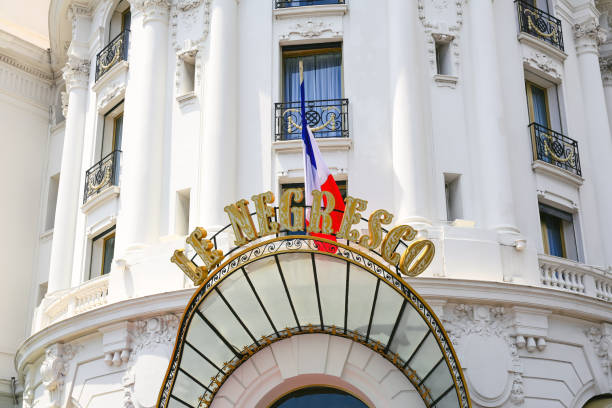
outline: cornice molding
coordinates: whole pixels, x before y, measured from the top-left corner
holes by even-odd
[[[54,78],[53,73],[43,71],[33,66],[18,60],[13,57],[3,53],[0,53],[0,61],[11,66],[27,73],[36,77],[41,80],[45,81],[49,83],[53,82]]]

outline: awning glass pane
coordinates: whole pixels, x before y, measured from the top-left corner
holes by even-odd
[[[416,373],[419,378],[423,378],[434,366],[438,362],[442,355],[435,338],[433,335],[429,335],[425,341],[417,351],[409,365]]]
[[[189,404],[193,406],[197,406],[199,398],[203,395],[206,389],[201,386],[194,381],[185,374],[179,370],[176,380],[172,394]]]
[[[394,326],[397,320],[400,309],[403,302],[403,297],[396,292],[396,291],[386,284],[380,284],[370,332],[370,337],[375,341],[379,341],[383,344],[387,344]]]
[[[459,403],[456,392],[453,388],[436,404],[436,408],[457,408],[459,407]]]
[[[453,384],[448,367],[445,361],[442,361],[431,373],[425,381],[424,384],[429,390],[430,395],[434,401],[445,391]]]
[[[349,291],[347,327],[350,330],[355,330],[366,336],[373,302],[377,278],[370,274],[356,268],[352,264],[350,268],[349,285]]]
[[[190,325],[186,340],[196,348],[204,353],[205,350],[205,355],[216,365],[221,368],[226,362],[231,360],[235,356],[229,348],[224,345],[221,341],[205,322],[197,315],[195,315]],[[212,343],[215,347],[210,347]]]
[[[185,345],[181,361],[181,368],[202,383],[206,385],[210,383],[212,377],[216,376],[219,371],[195,351],[189,346]]]
[[[347,262],[329,256],[315,255],[315,263],[316,265],[324,324],[328,326],[344,327],[345,294]]]
[[[270,257],[259,261],[255,264],[244,266],[247,274],[259,296],[264,306],[268,312],[277,330],[283,330],[284,328],[296,326],[296,322],[294,317],[274,258]]]
[[[282,270],[301,326],[306,327],[310,324],[313,326],[320,326],[319,309],[316,295],[312,263],[310,254],[304,253],[292,253],[278,256],[281,262]]]
[[[391,353],[397,353],[402,360],[407,361],[416,349],[419,343],[429,331],[429,328],[415,309],[407,306],[404,311],[393,339],[390,346]]]
[[[216,291],[213,290],[208,296],[206,301],[200,307],[201,312],[216,329],[225,340],[233,347],[236,352],[240,352],[244,347],[253,343],[252,339],[233,315]]]
[[[249,286],[244,274],[240,271],[230,275],[219,285],[219,289],[225,298],[256,339],[261,339],[262,336],[270,335],[274,331],[264,313],[253,292]]]

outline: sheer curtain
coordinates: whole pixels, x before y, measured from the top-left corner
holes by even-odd
[[[324,124],[329,117],[330,107],[333,107],[333,111],[339,120],[336,124],[336,130],[332,130],[328,127],[315,133],[315,137],[340,137],[342,128],[341,119],[342,106],[340,101],[328,102],[323,101],[338,100],[342,98],[341,65],[341,52],[329,52],[314,55],[290,57],[284,58],[284,103],[292,103],[292,108],[299,108],[300,92],[299,60],[303,61],[305,89],[306,110],[316,111],[321,119],[318,123],[309,122],[310,126],[315,127]],[[298,129],[294,129],[287,138],[299,138],[301,133]],[[307,102],[320,101],[313,104]]]

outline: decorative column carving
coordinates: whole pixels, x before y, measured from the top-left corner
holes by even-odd
[[[81,188],[81,166],[83,143],[90,65],[89,61],[70,56],[62,74],[66,84],[66,98],[67,102],[66,123],[63,146],[55,220],[53,243],[51,252],[48,289],[48,293],[52,293],[70,286],[73,263],[73,256],[77,215],[79,208]]]
[[[503,96],[501,86],[502,81],[497,54],[495,18],[492,1],[469,1],[469,7],[471,25],[470,44],[473,66],[472,78],[473,106],[475,114],[473,119],[476,147],[475,156],[479,163],[479,195],[486,228],[497,230],[500,242],[512,244],[519,238],[514,211],[514,201],[511,186],[509,151],[507,144],[509,139],[504,122]]]
[[[429,86],[424,86],[426,76],[424,72],[425,67],[420,57],[423,44],[420,39],[417,3],[413,1],[391,0],[388,5],[389,76],[391,97],[391,119],[394,183],[394,204],[398,223],[405,222],[429,224],[432,217],[430,184],[432,167],[430,141],[431,126],[426,123],[426,118],[432,117],[427,108],[429,104]]]
[[[587,134],[583,138],[588,142],[582,144],[588,154],[591,163],[606,163],[612,156],[612,139],[604,90],[600,68],[598,46],[605,40],[605,33],[599,25],[597,18],[593,16],[582,23],[574,25],[574,32],[581,86]],[[599,231],[601,244],[600,255],[595,253],[590,263],[608,266],[612,265],[612,238],[608,232],[612,230],[612,214],[609,210],[609,204],[612,200],[612,186],[606,172],[596,171],[589,172],[587,167],[588,177],[592,179],[595,193],[597,198]],[[582,151],[580,156],[585,157]]]
[[[125,98],[124,119],[124,134],[122,150],[122,164],[120,206],[122,210],[119,215],[117,223],[116,254],[118,259],[126,255],[126,251],[156,242],[160,234],[163,168],[163,145],[165,129],[166,107],[166,88],[168,37],[169,3],[165,0],[131,0],[132,16],[128,80]]]
[[[594,351],[595,355],[599,358],[603,373],[604,373],[608,380],[608,384],[607,385],[608,389],[612,389],[612,324],[605,323],[601,326],[592,327],[584,331]]]
[[[44,388],[47,395],[48,404],[45,408],[59,408],[62,404],[62,396],[64,389],[64,382],[68,369],[68,363],[75,355],[77,351],[77,347],[69,344],[65,345],[60,343],[56,343],[48,347],[45,352],[45,358],[40,368],[41,377]]]
[[[612,132],[612,55],[604,58],[600,58],[600,68],[606,103],[608,118],[609,125]]]

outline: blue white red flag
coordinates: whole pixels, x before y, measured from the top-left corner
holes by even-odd
[[[312,206],[312,190],[326,191],[331,193],[335,200],[335,210],[332,214],[332,222],[334,233],[339,230],[345,206],[340,191],[336,182],[324,161],[314,137],[312,131],[308,125],[305,112],[305,87],[303,77],[303,72],[302,63],[300,60],[300,87],[301,119],[303,150],[305,181],[305,201],[307,206]],[[321,244],[316,246],[323,251],[335,253],[337,248],[332,245]],[[335,235],[318,234],[314,233],[312,235],[336,241]],[[321,220],[310,220],[310,215],[308,211],[307,222],[316,222],[321,223]],[[327,206],[327,201],[324,196],[323,201],[323,205]]]

